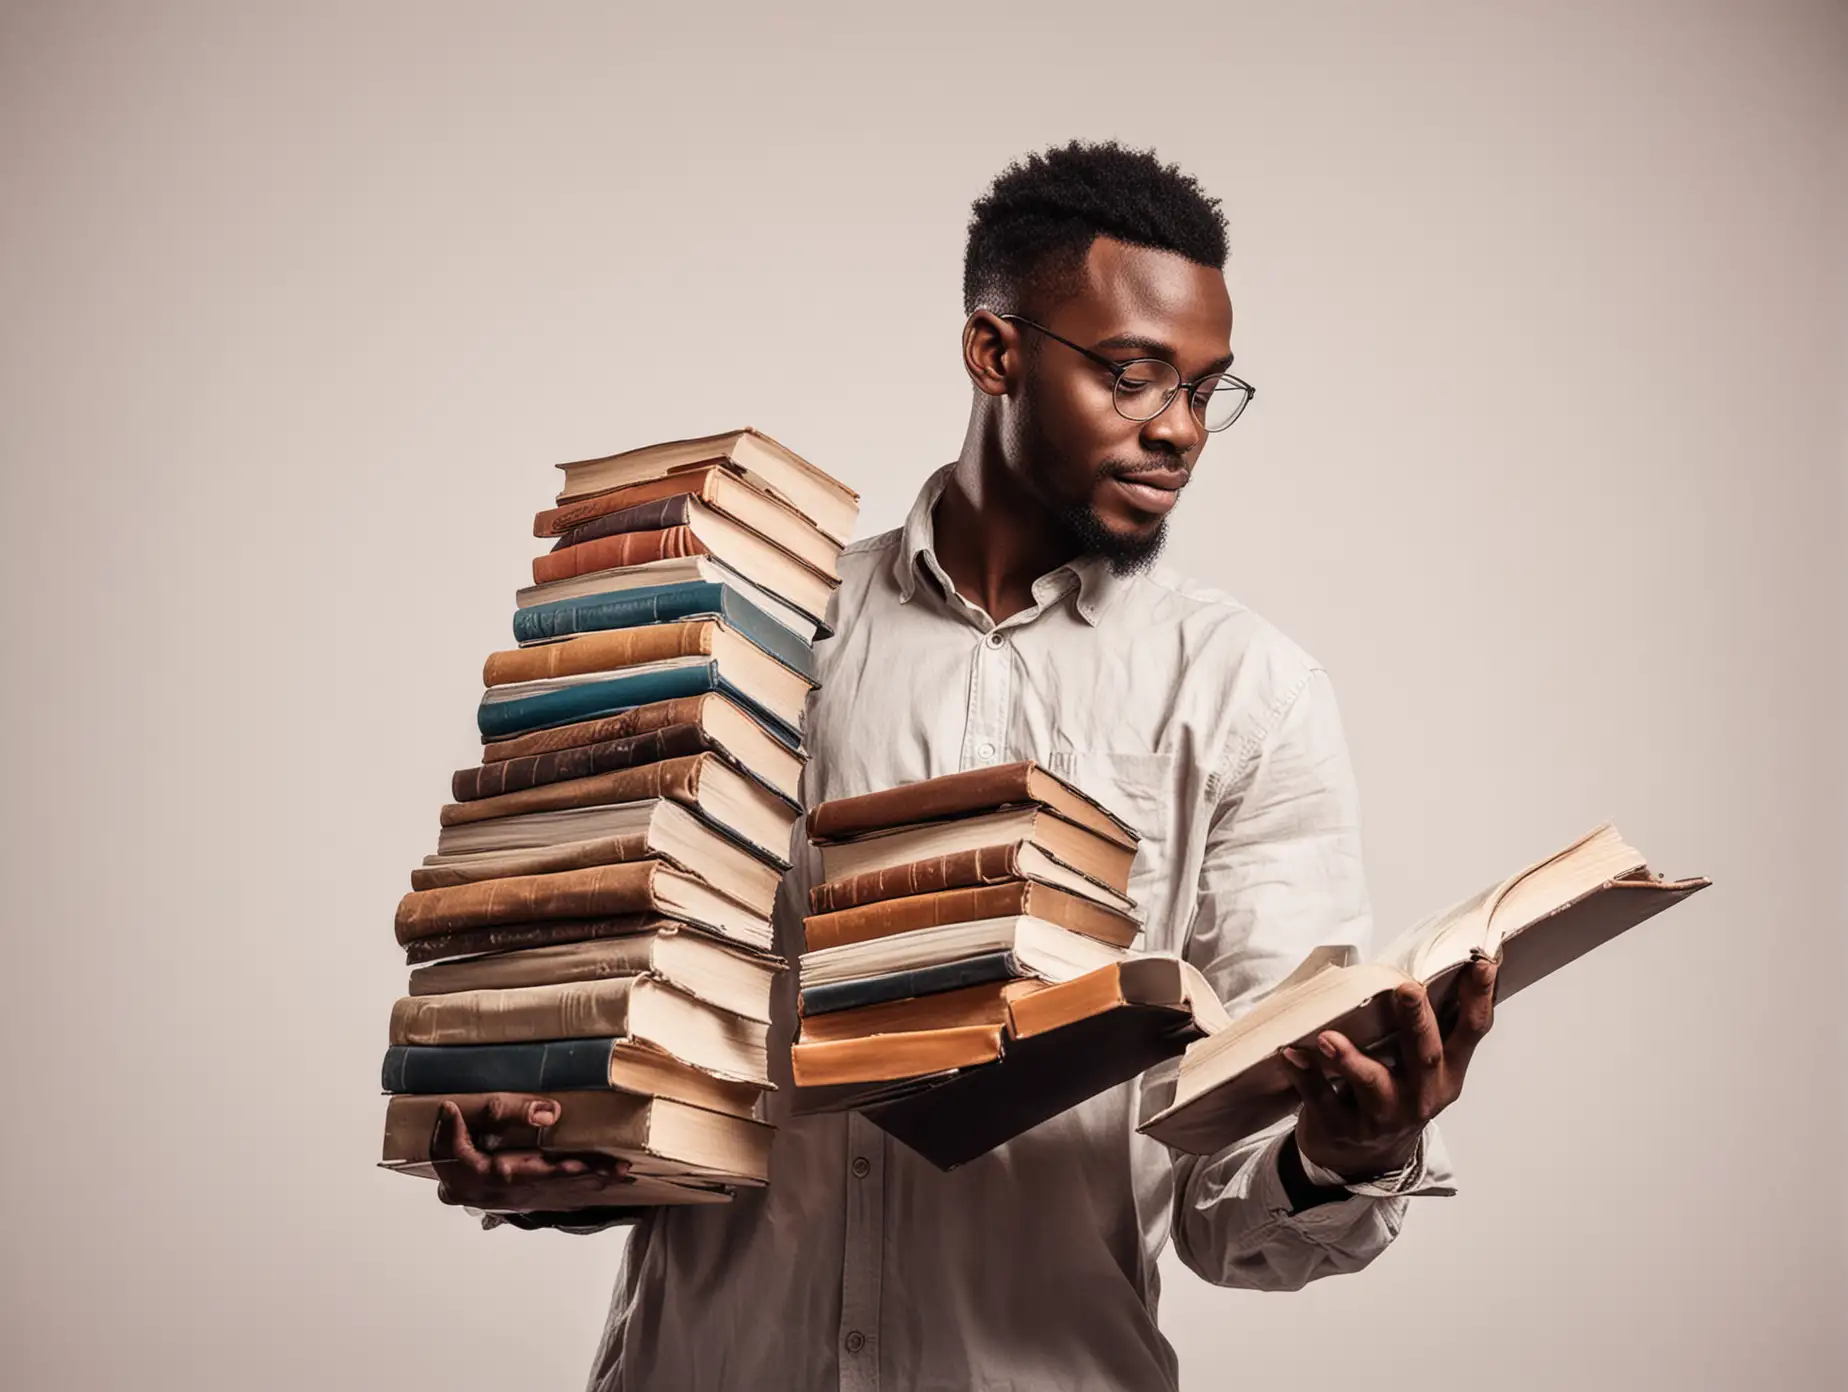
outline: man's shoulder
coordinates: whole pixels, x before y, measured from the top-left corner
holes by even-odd
[[[1157,565],[1137,577],[1138,605],[1132,621],[1146,627],[1172,626],[1182,634],[1189,650],[1202,657],[1221,658],[1241,667],[1255,665],[1266,670],[1283,686],[1298,685],[1322,666],[1306,649],[1263,616],[1226,591],[1192,580],[1167,566]]]

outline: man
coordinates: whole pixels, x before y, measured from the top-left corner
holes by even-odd
[[[1348,756],[1326,674],[1298,648],[1239,604],[1152,568],[1167,522],[1213,431],[1235,422],[1252,389],[1232,373],[1224,219],[1194,181],[1144,153],[1075,143],[1010,167],[974,207],[967,251],[962,355],[975,395],[961,456],[929,479],[902,529],[851,546],[843,557],[837,636],[819,646],[821,686],[810,707],[809,803],[993,763],[1032,757],[1115,809],[1144,834],[1131,891],[1146,913],[1146,948],[1185,954],[1236,1013],[1323,943],[1365,944],[1370,928]],[[1492,965],[1468,973],[1457,1023],[1443,1039],[1421,991],[1404,993],[1398,1061],[1390,1071],[1332,1032],[1286,1060],[1304,1102],[1295,1124],[1206,1158],[1176,1156],[1135,1131],[1147,1081],[1118,1087],[946,1175],[857,1115],[794,1119],[779,1092],[772,1186],[722,1208],[648,1211],[634,1225],[593,1388],[1172,1389],[1177,1360],[1156,1325],[1157,1255],[1171,1234],[1186,1265],[1215,1284],[1281,1289],[1368,1264],[1397,1234],[1411,1196],[1450,1192],[1448,1171],[1429,1121],[1458,1095],[1471,1051],[1491,1025]],[[448,1202],[529,1210],[517,1224],[592,1229],[620,1202],[620,1178],[578,1162],[482,1153],[452,1115],[440,1140],[458,1156],[444,1185]],[[798,861],[778,916],[783,950],[794,955],[812,862]],[[794,983],[785,983],[774,1040],[791,1035]]]

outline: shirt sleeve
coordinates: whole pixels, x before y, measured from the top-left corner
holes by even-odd
[[[1214,803],[1186,956],[1207,978],[1235,1016],[1294,969],[1312,948],[1329,943],[1369,948],[1371,918],[1361,858],[1357,793],[1332,687],[1325,672],[1312,667],[1279,702],[1267,727],[1247,735],[1226,757],[1211,788]],[[1176,1156],[1174,1231],[1177,1252],[1188,1267],[1216,1285],[1292,1290],[1327,1274],[1357,1270],[1369,1264],[1397,1236],[1410,1196],[1453,1193],[1448,1161],[1435,1128],[1428,1129],[1413,1163],[1383,1181],[1347,1186],[1349,1196],[1293,1213],[1277,1168],[1281,1147],[1295,1145],[1292,1120],[1212,1156]]]

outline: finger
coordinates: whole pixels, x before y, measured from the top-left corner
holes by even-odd
[[[488,1133],[502,1133],[512,1129],[529,1127],[540,1129],[554,1125],[562,1113],[562,1104],[553,1098],[521,1093],[504,1092],[491,1094],[484,1100],[479,1128]]]
[[[1414,1106],[1419,1122],[1427,1121],[1440,1110],[1440,1097],[1444,1084],[1445,1046],[1423,984],[1408,983],[1394,991],[1394,1007],[1398,1020],[1401,1049],[1402,1096]]]
[[[1279,1057],[1287,1077],[1305,1106],[1326,1108],[1336,1103],[1337,1099],[1327,1080],[1309,1056],[1296,1049],[1287,1047],[1279,1051]]]
[[[494,1155],[492,1162],[492,1175],[496,1182],[505,1185],[580,1175],[588,1169],[581,1161],[576,1161],[571,1168],[565,1168],[561,1161],[535,1150],[510,1150]]]
[[[1325,1031],[1317,1037],[1317,1047],[1341,1078],[1345,1079],[1362,1114],[1375,1121],[1385,1121],[1395,1117],[1397,1110],[1397,1089],[1390,1070],[1359,1051],[1346,1036],[1337,1031]]]
[[[1454,1085],[1459,1085],[1477,1046],[1493,1025],[1494,996],[1498,965],[1493,959],[1479,958],[1463,971],[1458,993],[1458,1018],[1444,1044],[1445,1069]]]
[[[474,1144],[460,1109],[453,1102],[446,1100],[441,1103],[431,1147],[432,1161],[440,1167],[446,1164],[457,1165],[477,1175],[485,1174],[488,1167],[487,1159]]]

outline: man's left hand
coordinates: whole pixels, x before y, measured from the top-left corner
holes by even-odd
[[[1281,1058],[1302,1101],[1296,1127],[1296,1143],[1305,1158],[1354,1184],[1402,1169],[1414,1156],[1426,1125],[1459,1097],[1472,1053],[1492,1026],[1496,963],[1481,958],[1464,969],[1459,983],[1457,1020],[1447,1036],[1442,1036],[1423,985],[1410,982],[1393,993],[1399,1036],[1398,1063],[1391,1068],[1363,1053],[1341,1032],[1329,1030],[1316,1036],[1317,1053],[1295,1048],[1282,1049]]]

